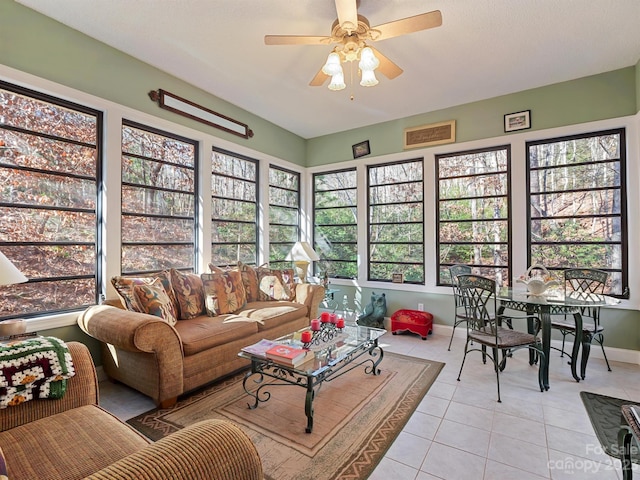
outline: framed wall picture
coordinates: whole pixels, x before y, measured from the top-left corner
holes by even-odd
[[[370,148],[369,141],[367,140],[356,144],[352,146],[353,156],[354,159],[357,158],[370,154]]]
[[[524,111],[518,112],[504,115],[504,131],[507,132],[522,130],[531,128],[531,110],[526,110]]]

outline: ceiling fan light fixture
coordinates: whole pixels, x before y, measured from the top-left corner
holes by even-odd
[[[361,70],[362,75],[360,85],[366,87],[374,86],[378,84],[379,83],[376,77],[375,76],[374,70],[369,70],[363,69],[365,70]]]
[[[328,56],[325,64],[322,68],[322,72],[329,76],[333,76],[339,73],[342,74],[343,72],[341,64],[341,60],[339,54],[335,52],[331,52]]]
[[[360,57],[359,68],[363,71],[368,70],[373,71],[378,67],[380,63],[378,59],[374,54],[372,49],[367,46],[362,49]]]
[[[328,87],[330,90],[335,91],[341,90],[347,87],[344,81],[344,76],[341,68],[341,70],[340,71],[332,76],[331,81]]]

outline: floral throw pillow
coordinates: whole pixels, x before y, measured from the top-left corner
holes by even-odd
[[[259,292],[260,292],[257,273],[256,274],[256,269],[251,266],[239,261],[238,264],[238,270],[240,271],[247,298],[247,302],[254,302],[259,300]]]
[[[258,267],[256,270],[259,288],[259,301],[283,300],[290,301],[291,296],[288,284],[284,281],[281,270],[274,270],[263,267]]]
[[[209,316],[232,313],[246,305],[246,295],[240,272],[235,270],[222,273],[204,274],[201,275],[203,283],[205,295],[205,307]]]
[[[173,312],[172,300],[167,293],[160,279],[156,279],[152,284],[144,285],[133,285],[133,291],[139,306],[144,314],[145,313],[160,317],[172,326],[178,322]]]
[[[136,277],[118,276],[112,277],[111,282],[126,308],[131,311],[143,311],[139,305],[133,291],[134,285],[148,285],[153,283],[156,279],[160,279],[165,290],[171,301],[171,311],[174,317],[178,317],[178,306],[172,286],[170,272],[168,271],[162,271],[162,272]]]
[[[179,319],[184,320],[194,318],[202,314],[204,310],[204,293],[202,281],[199,275],[187,273],[183,273],[175,269],[171,269],[171,281],[173,289],[178,305]]]

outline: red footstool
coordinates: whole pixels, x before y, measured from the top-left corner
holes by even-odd
[[[391,317],[391,326],[392,334],[395,335],[399,331],[407,331],[420,335],[424,341],[427,339],[427,335],[432,333],[433,315],[429,312],[413,310],[403,309],[395,312]]]

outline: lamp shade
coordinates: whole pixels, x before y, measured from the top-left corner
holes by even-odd
[[[333,52],[329,54],[329,55],[325,64],[322,69],[322,72],[328,75],[332,76],[338,73],[343,73],[340,57],[339,57],[338,53]]]
[[[18,283],[22,283],[28,281],[27,277],[24,276],[2,252],[0,252],[0,285],[9,285]]]
[[[321,260],[319,256],[313,249],[308,242],[296,242],[289,253],[284,260],[293,261],[314,261]]]
[[[341,70],[340,72],[339,72],[332,76],[331,81],[328,87],[330,90],[334,91],[341,90],[347,87],[344,81],[344,76]]]

